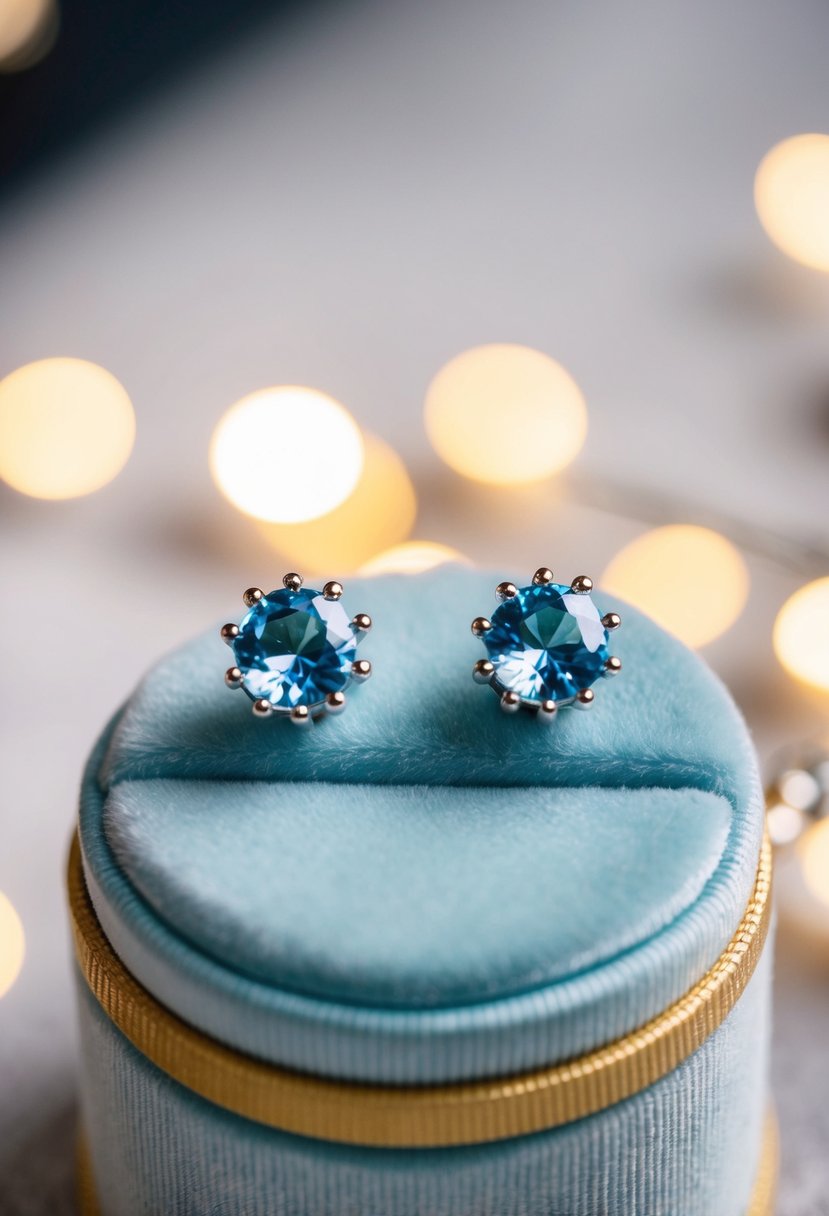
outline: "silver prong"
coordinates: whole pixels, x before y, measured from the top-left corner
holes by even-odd
[[[371,662],[365,659],[361,659],[354,662],[352,666],[352,676],[357,682],[362,682],[368,679],[372,673],[372,667]]]
[[[576,708],[583,709],[588,709],[593,705],[595,698],[594,693],[592,689],[587,688],[581,690],[577,693],[573,703]]]
[[[546,700],[540,703],[538,710],[538,718],[539,722],[549,724],[554,720],[557,712],[557,703],[553,700]]]
[[[482,637],[492,628],[492,624],[490,620],[484,617],[476,617],[471,624],[471,630],[476,637]]]
[[[299,591],[303,584],[302,576],[294,572],[289,572],[284,575],[283,580],[283,585],[287,590],[295,592]]]
[[[346,706],[346,699],[345,694],[341,691],[335,691],[327,695],[325,703],[325,711],[329,714],[337,714],[343,711]]]
[[[263,597],[263,593],[260,588],[252,587],[246,590],[243,594],[243,601],[248,608],[253,608]]]
[[[357,634],[364,635],[372,628],[372,619],[368,614],[360,613],[354,616],[351,621],[352,628]]]
[[[542,567],[537,569],[532,580],[534,585],[539,586],[544,586],[554,581],[554,575],[551,569]]]
[[[502,602],[515,597],[517,594],[517,587],[512,583],[508,581],[504,581],[497,585],[495,592],[496,597]]]
[[[308,706],[304,705],[300,705],[291,710],[290,715],[290,720],[293,725],[301,727],[311,725],[312,719]]]
[[[226,644],[231,645],[238,636],[240,631],[238,626],[233,623],[229,623],[222,626],[220,633],[221,638]]]
[[[578,594],[587,594],[591,592],[593,588],[593,580],[586,575],[580,575],[573,579],[571,586],[571,592]]]
[[[512,691],[504,691],[500,697],[500,706],[502,711],[506,713],[514,713],[518,711],[520,707],[520,698],[518,694]]]
[[[474,664],[473,671],[473,679],[480,684],[488,684],[494,673],[494,665],[489,659],[480,659]]]
[[[343,593],[343,588],[342,584],[335,580],[330,580],[324,585],[322,595],[327,600],[334,601],[339,600]]]
[[[616,612],[607,612],[602,618],[602,624],[606,630],[613,631],[619,628],[621,624],[621,618]]]
[[[253,701],[252,711],[256,717],[265,718],[271,714],[273,708],[271,704],[268,700],[263,698]]]
[[[603,674],[606,677],[611,677],[616,675],[622,670],[622,664],[618,656],[609,656],[605,663]]]
[[[227,686],[232,689],[237,689],[241,687],[243,678],[241,670],[237,666],[232,666],[226,671],[224,679]]]

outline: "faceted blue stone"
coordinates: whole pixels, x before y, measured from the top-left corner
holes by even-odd
[[[560,702],[572,700],[580,690],[590,687],[602,674],[608,654],[608,633],[589,594],[575,594],[568,586],[551,583],[544,586],[534,585],[524,588],[497,608],[492,615],[492,626],[483,639],[495,671],[495,682],[502,691],[514,691],[523,701],[534,703],[550,700]]]
[[[338,601],[325,600],[321,592],[309,589],[296,591],[279,589],[262,598],[244,617],[232,646],[236,663],[242,674],[242,688],[253,699],[265,699],[277,710],[289,711],[298,706],[312,707],[321,704],[329,693],[342,690],[349,682],[357,646],[357,637],[346,612]]]

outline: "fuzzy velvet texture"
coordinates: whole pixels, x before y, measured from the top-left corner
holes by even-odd
[[[282,720],[255,721],[243,693],[229,694],[220,677],[231,655],[212,632],[164,659],[145,679],[92,756],[82,795],[81,835],[89,889],[107,935],[130,969],[161,1001],[195,1025],[235,1047],[291,1067],[357,1080],[404,1083],[449,1081],[543,1066],[607,1042],[645,1022],[686,991],[716,960],[735,929],[751,891],[763,826],[755,761],[744,725],[723,687],[697,657],[634,610],[596,592],[601,610],[620,609],[625,623],[610,647],[624,662],[622,676],[600,684],[590,713],[567,710],[547,729],[527,715],[504,716],[491,692],[473,685],[470,666],[484,651],[468,630],[471,617],[491,611],[495,577],[454,567],[413,578],[382,578],[348,585],[348,611],[369,611],[376,625],[360,650],[376,668],[371,683],[350,693],[347,712],[301,733]]]
[[[737,1007],[699,1051],[648,1090],[578,1123],[545,1133],[493,1144],[457,1149],[402,1151],[359,1149],[286,1135],[229,1114],[191,1094],[159,1072],[109,1023],[78,977],[83,1059],[82,1109],[103,1216],[335,1216],[744,1216],[758,1167],[766,1081],[768,962],[762,962]]]

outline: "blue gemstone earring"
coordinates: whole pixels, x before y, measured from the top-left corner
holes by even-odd
[[[490,685],[499,696],[502,710],[511,714],[523,707],[535,711],[540,721],[551,722],[560,708],[571,705],[583,709],[591,708],[595,698],[592,686],[600,677],[614,676],[622,669],[619,657],[608,655],[608,634],[619,627],[622,619],[613,611],[601,616],[591,597],[594,582],[586,576],[577,576],[569,586],[556,583],[551,569],[539,568],[533,577],[532,585],[520,589],[510,582],[501,582],[495,590],[500,603],[490,619],[478,617],[472,621],[472,632],[483,641],[489,656],[476,662],[472,673],[477,682]]]
[[[284,575],[283,588],[265,595],[259,588],[249,588],[242,599],[249,610],[239,625],[230,623],[221,628],[221,637],[233,650],[236,663],[225,672],[225,682],[230,689],[241,689],[252,699],[254,716],[266,717],[273,713],[289,716],[294,725],[304,726],[323,714],[339,714],[346,706],[345,690],[352,681],[363,682],[372,674],[371,662],[356,658],[357,646],[372,624],[370,616],[360,613],[350,619],[340,603],[344,587],[337,581],[328,581],[321,591],[303,589],[303,579],[295,572]]]

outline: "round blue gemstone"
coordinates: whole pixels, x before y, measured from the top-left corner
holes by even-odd
[[[338,601],[325,600],[321,592],[309,589],[295,591],[279,589],[262,598],[244,617],[232,646],[237,666],[242,673],[242,688],[253,700],[266,699],[275,709],[289,711],[298,706],[312,707],[324,702],[327,695],[343,689],[349,682],[357,646],[357,637],[345,611]]]
[[[590,687],[603,673],[608,654],[608,633],[589,594],[576,594],[567,586],[552,583],[544,586],[533,585],[525,588],[499,606],[492,615],[492,626],[483,639],[495,671],[495,680],[500,690],[515,692],[524,702],[539,703],[546,700],[561,702],[572,700],[580,690]]]

